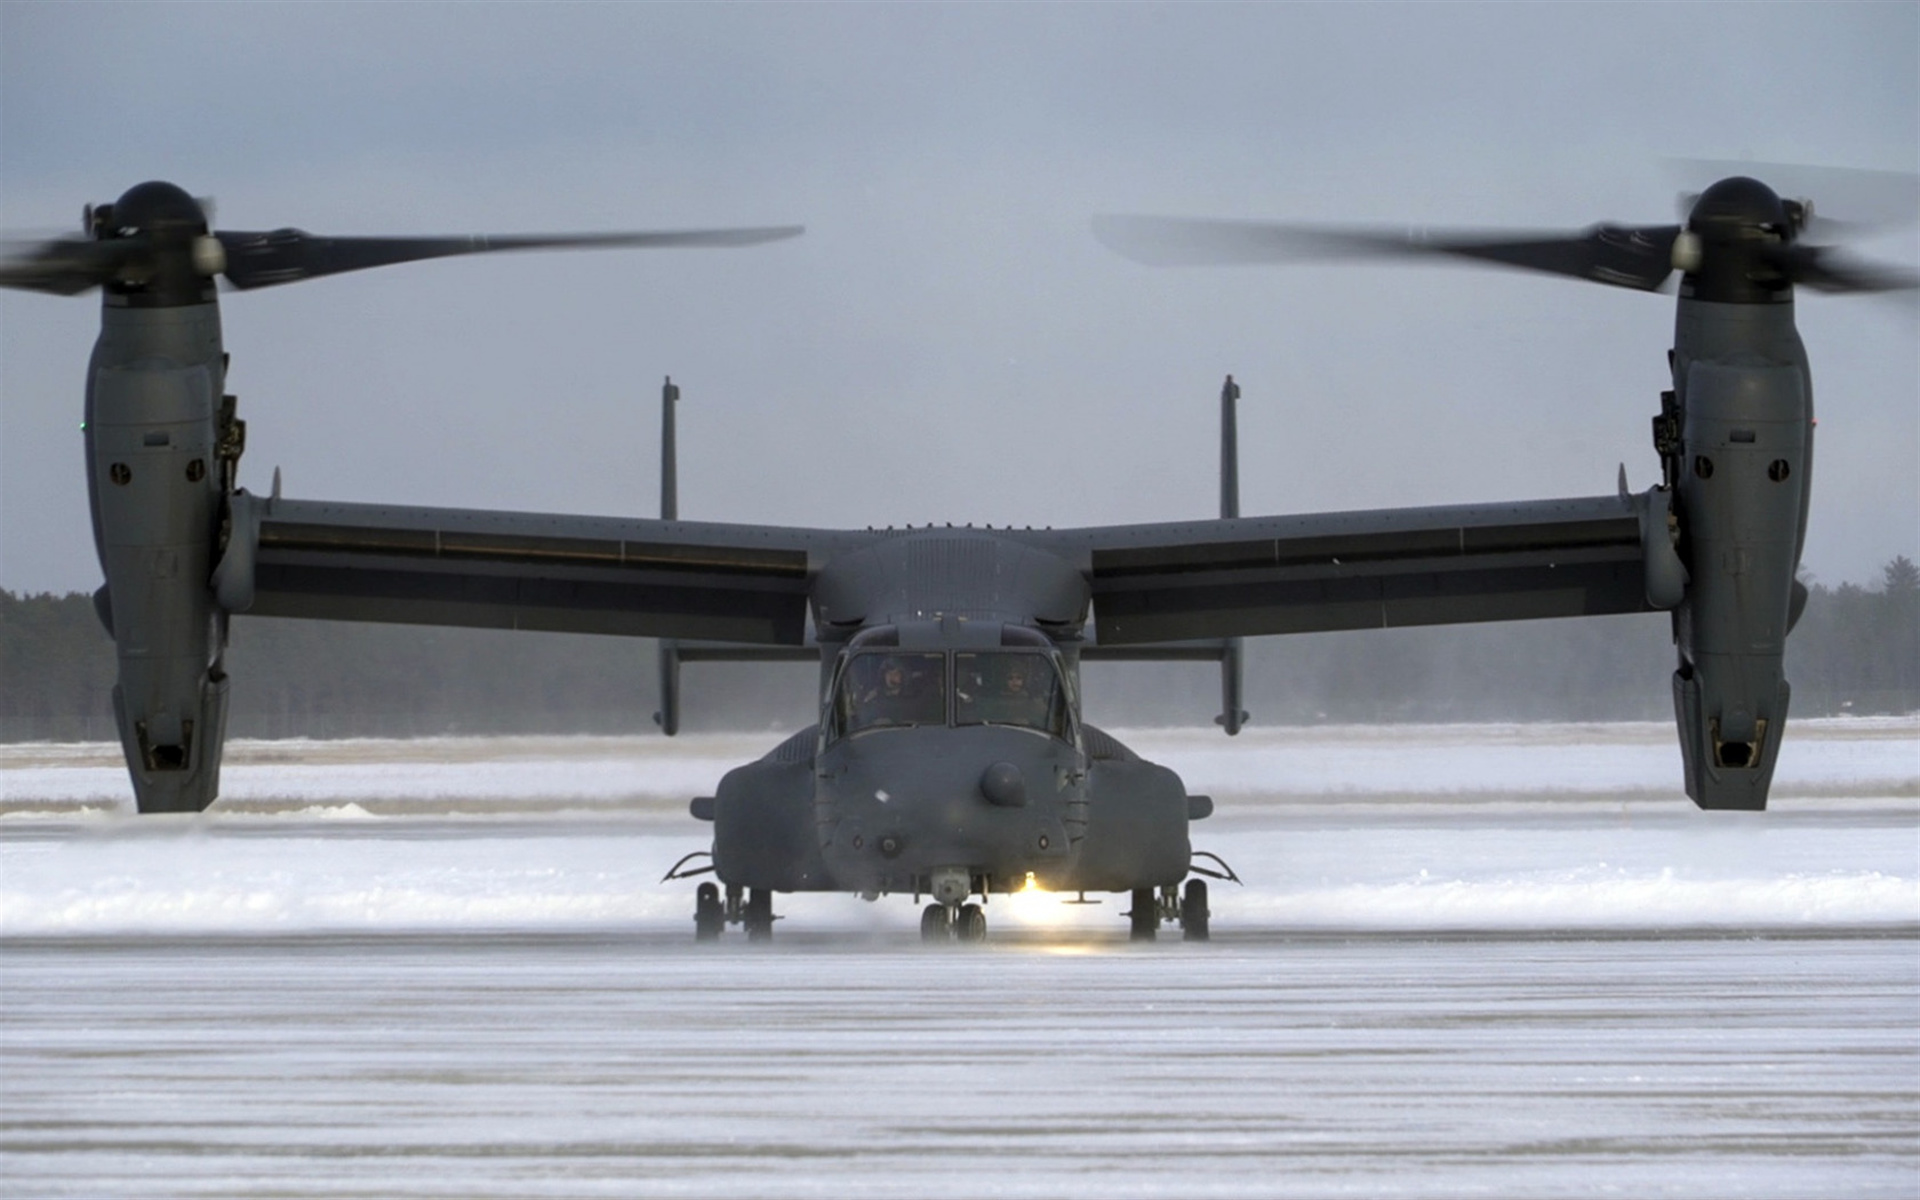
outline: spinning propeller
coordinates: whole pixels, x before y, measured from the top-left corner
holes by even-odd
[[[532,249],[744,246],[794,237],[804,232],[799,226],[597,234],[434,237],[321,237],[292,228],[265,232],[210,231],[203,204],[172,184],[149,181],[131,189],[113,203],[87,209],[85,237],[55,239],[11,248],[0,260],[0,286],[67,296],[104,286],[111,291],[198,293],[214,275],[243,290],[404,262],[469,254]]]
[[[1799,285],[1830,293],[1871,293],[1920,288],[1920,277],[1910,270],[1851,259],[1833,247],[1801,241],[1804,232],[1824,233],[1844,223],[1814,222],[1811,202],[1782,199],[1764,184],[1744,176],[1731,176],[1684,200],[1689,208],[1683,224],[1632,226],[1601,224],[1573,233],[1519,233],[1503,231],[1410,231],[1243,220],[1220,220],[1141,216],[1096,217],[1093,231],[1104,244],[1124,256],[1149,265],[1226,265],[1374,259],[1459,258],[1647,291],[1661,290],[1676,270],[1685,277],[1684,292],[1707,300]],[[1848,172],[1904,181],[1907,189],[1920,193],[1920,180],[1886,173]]]

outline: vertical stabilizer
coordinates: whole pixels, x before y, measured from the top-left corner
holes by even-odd
[[[1234,519],[1240,515],[1239,483],[1237,443],[1237,403],[1241,389],[1229,374],[1224,381],[1221,394],[1220,443],[1220,515],[1222,519]],[[1229,736],[1237,735],[1249,715],[1242,707],[1243,683],[1243,644],[1240,638],[1226,639],[1221,659],[1222,713],[1215,719]]]
[[[662,520],[677,520],[677,451],[675,409],[681,392],[668,375],[664,381],[661,396],[661,423],[660,516]],[[679,727],[679,675],[680,659],[677,641],[662,638],[657,641],[657,661],[661,707],[653,716],[665,736],[675,736]]]
[[[668,376],[663,384],[661,409],[662,419],[660,483],[661,487],[660,516],[663,520],[677,520],[677,456],[675,410],[680,391]]]

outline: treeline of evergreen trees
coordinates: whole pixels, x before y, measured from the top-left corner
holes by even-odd
[[[651,730],[658,701],[653,641],[642,639],[242,618],[235,621],[226,665],[233,681],[228,733],[238,737],[424,736],[451,733],[627,733]],[[1669,717],[1673,652],[1664,613],[1625,617],[1306,635],[1248,641],[1245,704],[1257,725],[1333,722],[1636,719]],[[1920,711],[1920,571],[1904,556],[1888,564],[1873,585],[1812,586],[1806,612],[1787,645],[1795,716]],[[0,740],[111,740],[114,650],[85,594],[19,596],[0,590]],[[817,667],[720,664],[683,667],[683,727],[690,730],[793,728],[815,719]],[[1092,664],[1082,674],[1087,717],[1099,725],[1203,724],[1221,710],[1218,669],[1202,664]]]

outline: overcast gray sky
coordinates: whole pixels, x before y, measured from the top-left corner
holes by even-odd
[[[814,5],[0,4],[0,225],[16,233],[76,228],[80,207],[155,177],[217,199],[219,226],[332,233],[521,232],[805,222],[804,240],[751,250],[515,256],[420,264],[223,299],[231,378],[250,430],[241,483],[263,492],[277,464],[293,497],[653,516],[659,377],[680,381],[683,516],[830,526],[940,521],[1070,525],[1208,516],[1215,504],[1215,406],[1221,374],[1242,380],[1243,510],[1251,514],[1587,495],[1610,491],[1622,460],[1636,489],[1658,476],[1648,437],[1672,326],[1672,299],[1521,275],[1437,268],[1146,269],[1108,253],[1087,232],[1092,213],[1131,212],[1556,228],[1673,218],[1672,156],[1915,170],[1920,164],[1920,5]],[[1892,555],[1920,556],[1920,312],[1913,304],[1806,296],[1799,305],[1821,416],[1807,565],[1826,582],[1871,579]],[[97,298],[0,297],[0,587],[31,591],[96,587],[78,425]],[[1862,246],[1881,259],[1915,261],[1911,228]]]

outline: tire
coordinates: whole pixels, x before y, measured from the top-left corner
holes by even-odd
[[[744,924],[749,941],[770,941],[772,936],[774,917],[771,906],[772,894],[768,889],[750,889],[744,912]]]
[[[953,932],[953,921],[951,912],[946,905],[934,903],[926,906],[922,913],[921,924],[921,935],[923,942],[942,943],[952,940]]]
[[[1186,884],[1182,900],[1180,922],[1185,941],[1210,941],[1210,911],[1208,905],[1208,885],[1203,879],[1192,879]]]
[[[695,919],[697,941],[707,941],[716,940],[725,928],[725,909],[721,902],[719,890],[715,883],[702,883],[697,890]]]
[[[1156,941],[1159,920],[1158,901],[1154,888],[1134,888],[1132,892],[1132,907],[1129,916],[1131,920],[1130,941]]]
[[[971,943],[982,942],[986,935],[986,918],[980,906],[970,903],[960,907],[954,919],[954,936],[957,941]]]

